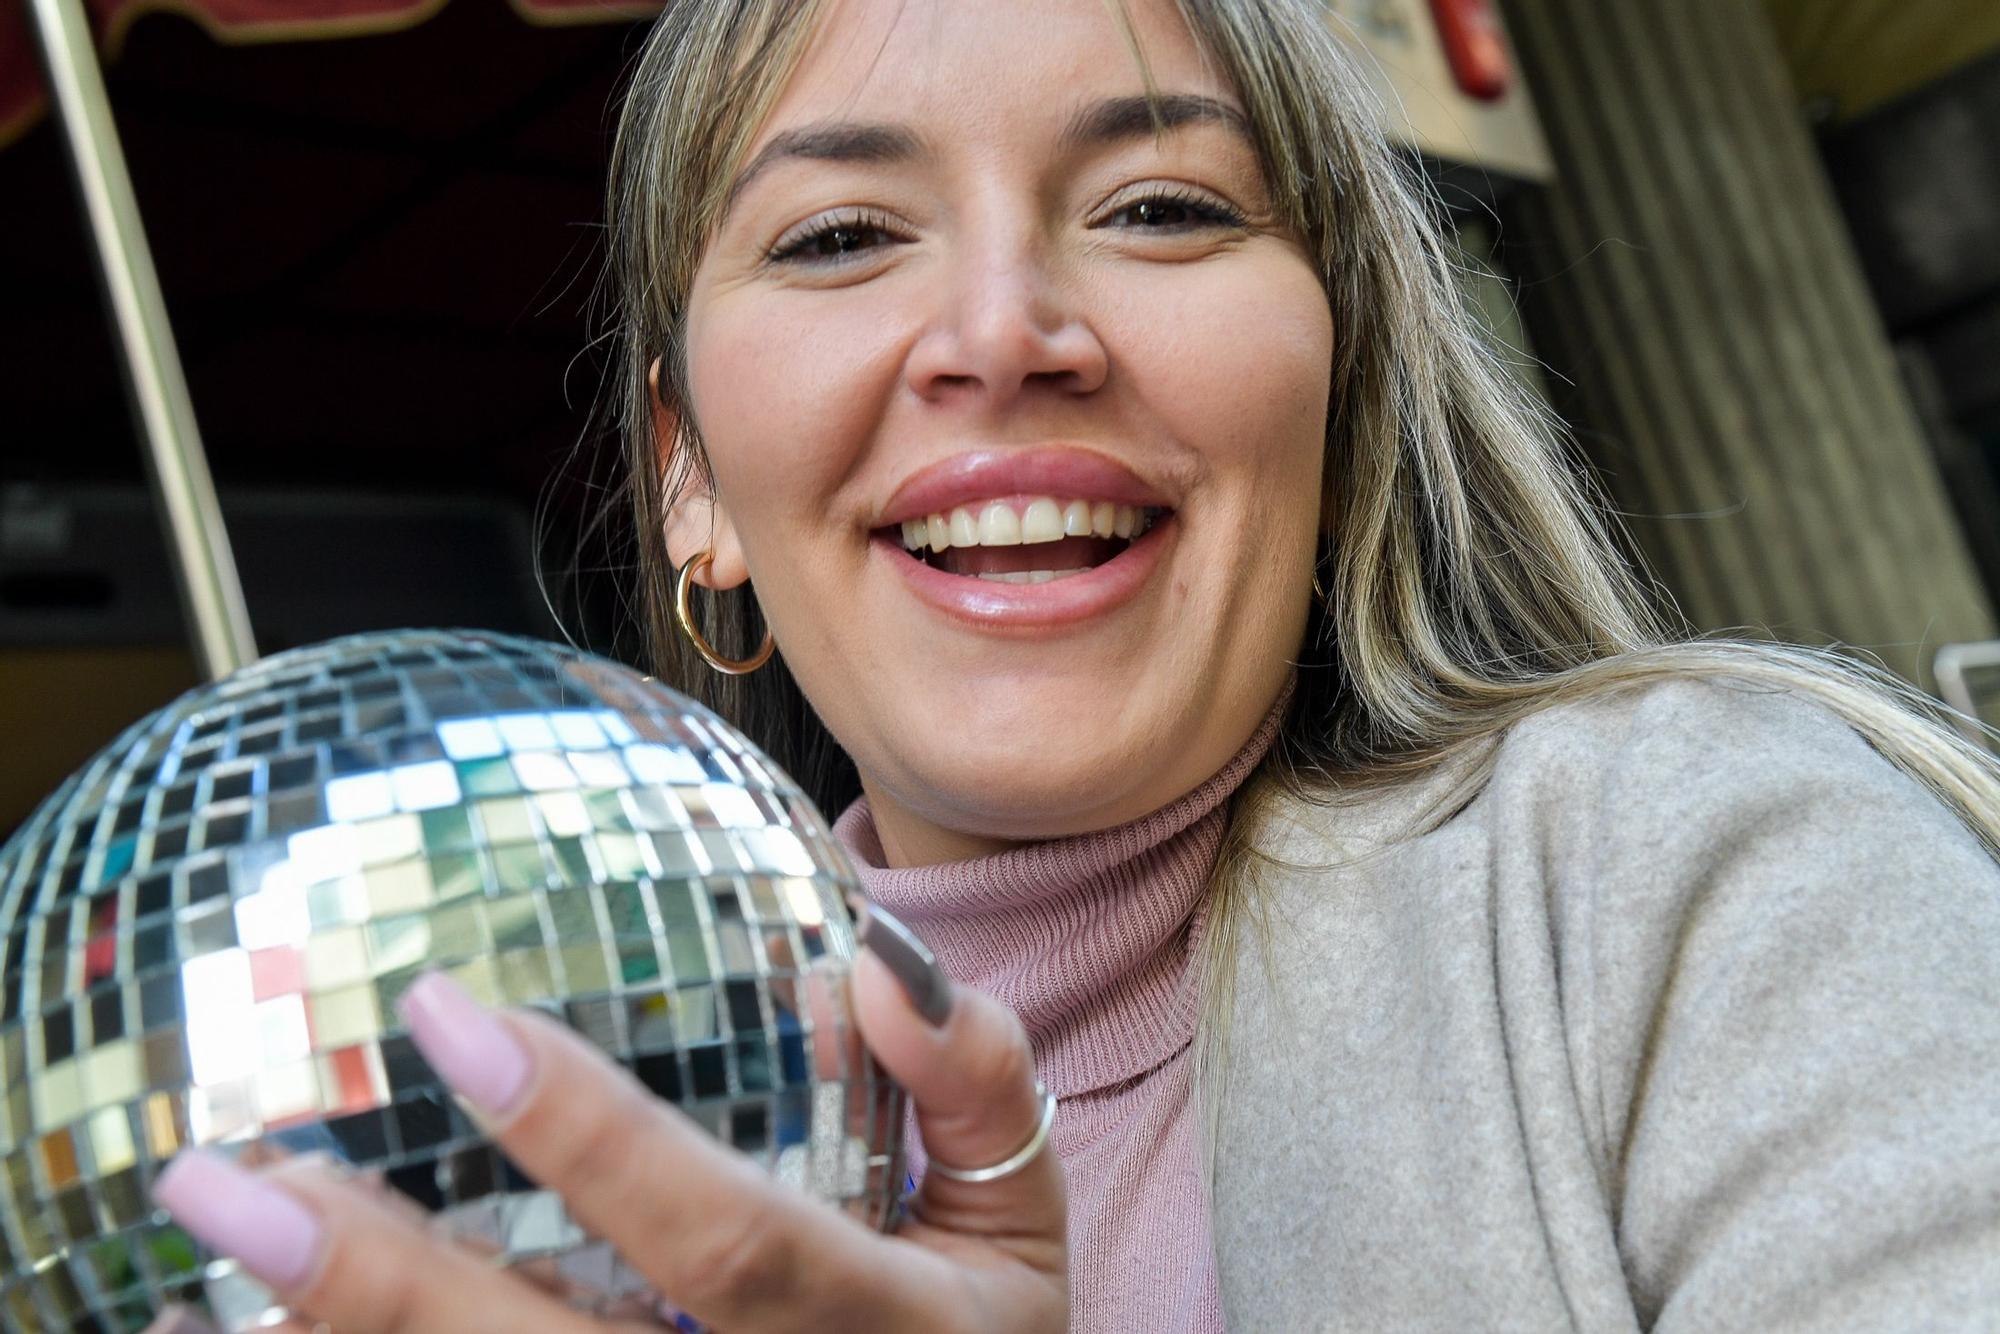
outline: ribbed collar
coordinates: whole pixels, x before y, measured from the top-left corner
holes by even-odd
[[[914,868],[889,868],[865,797],[849,805],[833,832],[854,859],[866,892],[912,927],[932,949],[949,977],[994,995],[1018,1014],[1029,1034],[1042,1078],[1060,1098],[1103,1089],[1143,1076],[1186,1047],[1194,1034],[1199,1001],[1196,972],[1210,878],[1225,830],[1228,799],[1259,763],[1275,738],[1292,691],[1289,686],[1248,743],[1222,770],[1182,798],[1142,818],[1106,830],[1012,848],[990,856]]]

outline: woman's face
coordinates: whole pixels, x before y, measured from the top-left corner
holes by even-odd
[[[1236,93],[1211,74],[1169,0],[1137,0],[1132,12],[1172,124],[1152,133],[1136,61],[1102,0],[835,0],[739,171],[735,193],[697,271],[688,312],[689,409],[710,454],[716,494],[680,505],[667,528],[676,563],[712,547],[711,583],[727,588],[748,577],[791,672],[858,768],[892,862],[914,864],[976,854],[1008,841],[1084,832],[1136,818],[1185,794],[1229,761],[1276,701],[1303,635],[1314,554],[1333,336],[1327,300],[1301,243],[1278,225]]]

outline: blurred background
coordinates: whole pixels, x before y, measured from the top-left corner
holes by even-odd
[[[1854,647],[1972,712],[1999,688],[1993,605],[2000,555],[2000,3],[1956,0],[1328,0],[1328,21],[1359,47],[1405,145],[1440,186],[1467,261],[1467,283],[1521,374],[1569,423],[1644,562],[1694,625]],[[606,363],[594,343],[603,175],[618,92],[657,6],[523,0],[87,0],[98,55],[261,652],[373,627],[453,624],[559,637],[630,659],[640,646],[621,611],[622,523],[598,524],[613,457],[595,428]],[[0,2],[0,837],[92,750],[200,677],[60,121],[48,108],[26,0]]]

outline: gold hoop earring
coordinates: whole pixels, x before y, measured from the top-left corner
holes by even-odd
[[[732,659],[722,656],[712,647],[695,626],[691,610],[690,598],[694,574],[712,563],[712,551],[704,550],[689,561],[680,571],[676,582],[675,613],[681,629],[696,650],[712,669],[727,675],[745,675],[756,671],[768,662],[775,649],[774,640],[767,629],[762,645],[750,658]]]

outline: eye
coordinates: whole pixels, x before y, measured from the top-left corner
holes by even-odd
[[[767,256],[767,262],[830,266],[846,263],[885,242],[893,243],[896,239],[888,229],[888,220],[880,215],[864,211],[818,219],[802,231],[788,234],[775,245]]]
[[[1186,188],[1160,189],[1122,205],[1109,216],[1113,220],[1130,216],[1129,229],[1154,232],[1178,232],[1194,229],[1221,227],[1233,228],[1245,225],[1246,220],[1242,213],[1226,203]]]

